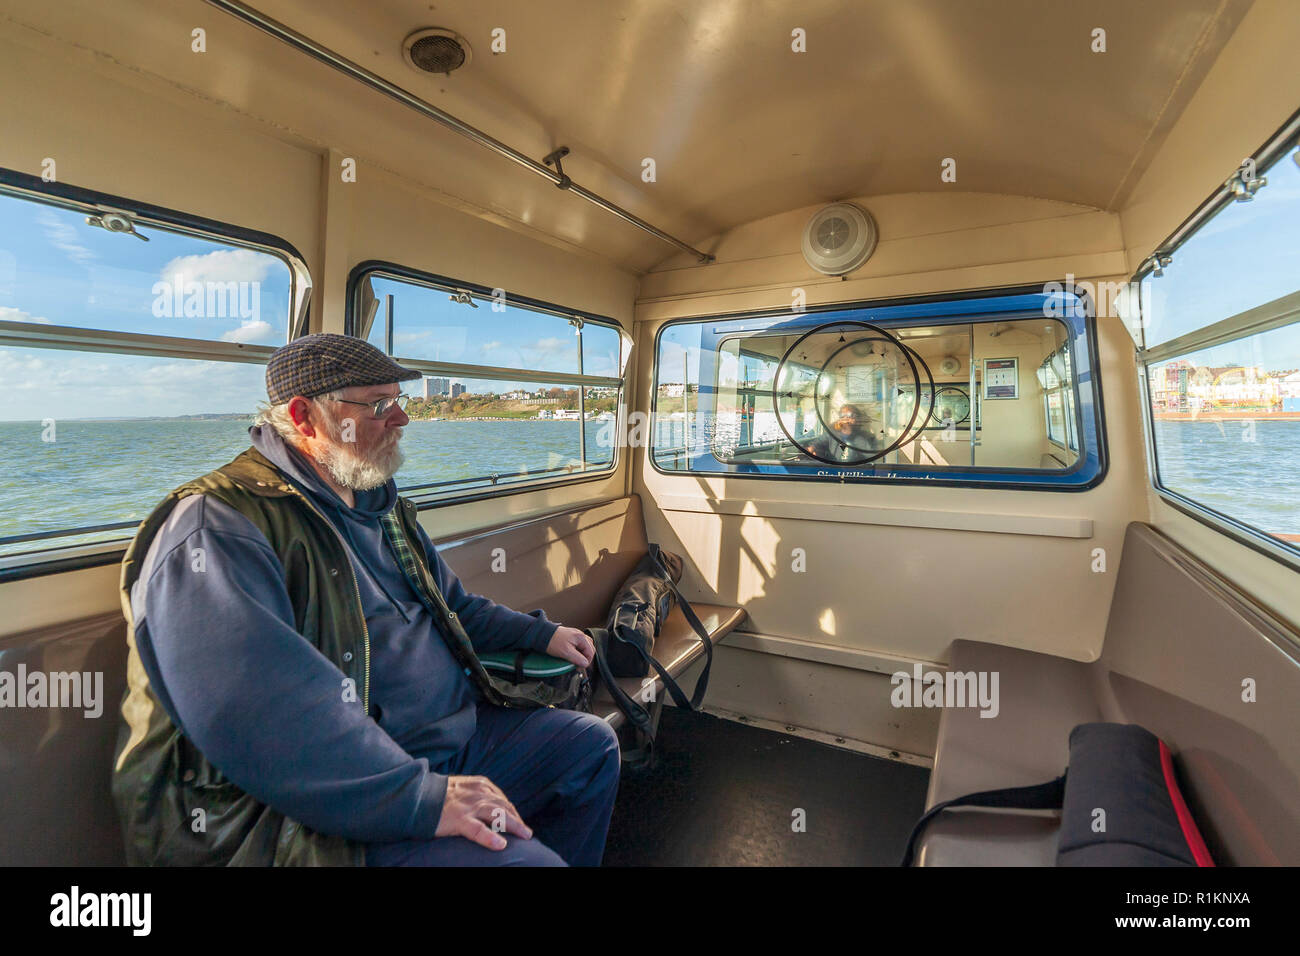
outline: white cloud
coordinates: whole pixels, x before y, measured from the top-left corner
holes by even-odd
[[[573,339],[554,337],[548,337],[540,339],[533,343],[532,348],[542,352],[550,353],[562,350],[572,352],[576,351],[576,347]]]
[[[266,342],[276,337],[276,331],[273,326],[264,321],[254,320],[243,323],[240,328],[224,332],[221,337],[222,341],[241,343],[253,343]]]
[[[12,307],[0,306],[0,321],[24,322],[40,324],[52,324],[48,318],[38,316],[34,316],[23,310]]]
[[[257,282],[265,279],[272,267],[281,263],[268,254],[246,249],[223,249],[204,254],[176,257],[163,266],[160,272],[161,280],[170,282],[178,272],[183,274],[185,282]]]
[[[98,258],[94,252],[79,243],[78,230],[69,222],[59,218],[50,210],[44,210],[36,216],[49,242],[62,251],[73,261],[84,265]]]
[[[431,332],[427,330],[416,332],[394,332],[394,343],[406,343],[421,340],[429,337]]]

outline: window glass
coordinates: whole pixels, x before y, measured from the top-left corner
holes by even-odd
[[[456,286],[453,280],[391,275],[378,266],[354,279],[349,328],[403,363],[426,372],[423,379],[403,386],[414,398],[406,412],[413,419],[402,441],[407,459],[397,478],[400,489],[417,496],[454,496],[483,489],[502,488],[613,469],[622,369],[622,337],[617,327],[555,308],[526,306]],[[493,378],[484,369],[501,369]]]
[[[247,430],[259,401],[265,400],[263,355],[288,339],[294,276],[285,257],[226,238],[179,234],[141,220],[120,219],[118,232],[86,222],[103,214],[67,208],[0,190],[0,322],[13,323],[0,350],[0,390],[6,399],[0,411],[0,557],[20,565],[17,555],[37,555],[67,547],[129,538],[139,521],[177,484],[229,461],[248,445]],[[265,347],[229,350],[237,361],[212,361],[176,354],[177,339],[194,341],[190,354],[222,349],[214,342]],[[69,342],[55,327],[102,331],[112,335]]]
[[[401,441],[406,459],[396,481],[404,492],[446,493],[608,469],[614,462],[618,389],[587,386],[552,385],[523,381],[495,381],[447,376],[427,376],[420,381],[404,383],[405,392],[414,396],[406,411],[411,420]]]
[[[269,252],[178,233],[138,221],[134,223],[135,235],[88,224],[88,214],[0,192],[0,320],[174,337],[275,346],[287,342],[290,308],[291,273],[285,261]]]
[[[249,445],[248,432],[257,404],[265,399],[265,370],[262,365],[7,347],[0,349],[0,391],[10,397],[0,421],[0,490],[0,556],[130,537],[139,521],[176,485],[228,462]],[[71,534],[82,527],[100,529]]]
[[[1300,389],[1300,325],[1291,325],[1148,366],[1146,371],[1159,483],[1166,489],[1293,546],[1300,541]]]
[[[1250,201],[1228,203],[1173,252],[1172,262],[1163,267],[1163,276],[1147,275],[1141,283],[1145,347],[1151,347],[1300,290],[1300,243],[1296,242],[1300,210],[1300,166],[1286,157],[1261,173],[1267,181]]]
[[[1067,322],[1041,307],[1035,316],[1022,308],[1000,319],[925,321],[925,308],[913,305],[909,321],[889,320],[890,309],[851,310],[791,316],[714,319],[668,323],[658,336],[652,450],[653,462],[664,471],[765,474],[811,478],[957,477],[1004,470],[1009,473],[1077,474],[1085,456],[1080,447],[1073,344],[1086,339],[1083,321]],[[974,310],[945,303],[933,306],[936,313]]]
[[[500,301],[469,292],[453,292],[374,274],[367,279],[374,291],[374,316],[365,338],[379,348],[397,357],[455,364],[579,374],[579,330],[568,318],[515,305],[507,297]],[[587,325],[583,332],[592,342],[584,355],[604,371],[584,370],[587,375],[617,375],[617,332]],[[614,363],[609,363],[609,332],[614,334]]]
[[[621,342],[619,330],[587,321],[582,328],[583,356],[583,374],[616,378],[621,377]]]
[[[1161,277],[1143,280],[1147,347],[1177,336],[1187,336],[1186,349],[1144,363],[1158,487],[1193,504],[1295,549],[1300,542],[1300,342],[1300,321],[1279,326],[1295,313],[1295,305],[1276,302],[1300,291],[1300,167],[1284,154],[1269,168],[1259,172],[1267,181],[1249,202],[1230,202],[1218,210],[1178,249]],[[1262,305],[1276,327],[1263,329],[1224,321]]]

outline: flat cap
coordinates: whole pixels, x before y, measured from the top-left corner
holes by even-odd
[[[268,361],[266,373],[267,392],[270,403],[276,405],[286,402],[296,395],[311,397],[346,387],[378,385],[421,378],[422,373],[401,366],[368,342],[352,336],[328,333],[318,333],[301,337],[275,350]]]

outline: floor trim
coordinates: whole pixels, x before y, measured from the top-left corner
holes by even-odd
[[[888,748],[854,739],[747,715],[725,709],[705,706],[704,712],[722,719],[814,741],[838,748],[905,764],[933,769],[933,758]]]

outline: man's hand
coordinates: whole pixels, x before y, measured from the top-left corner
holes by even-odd
[[[515,808],[500,789],[484,776],[450,776],[435,837],[462,836],[489,849],[500,850],[507,846],[502,830],[531,840],[533,832],[522,820]]]
[[[573,627],[559,626],[547,646],[546,653],[551,656],[563,659],[580,667],[589,667],[594,657],[595,649],[592,640],[582,631]]]

